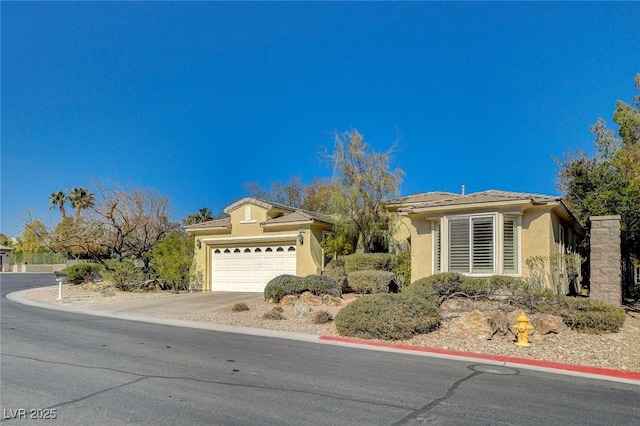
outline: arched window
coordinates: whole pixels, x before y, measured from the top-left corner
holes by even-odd
[[[216,254],[220,254],[222,252],[218,249],[215,249],[214,253]]]
[[[255,251],[257,253],[259,253],[263,251],[259,248],[256,248]]]
[[[273,251],[271,247],[269,247],[264,251],[268,252],[272,252]]]
[[[282,252],[285,250],[281,247],[278,247],[276,251],[278,252]]]
[[[234,253],[240,253],[240,249],[236,248],[234,251]]]
[[[288,252],[295,252],[296,248],[295,250],[295,247],[292,246],[288,248]]]
[[[225,253],[231,253],[229,249],[225,249],[224,252]]]
[[[250,253],[251,251],[251,249],[247,248],[245,248],[244,251],[246,253]]]

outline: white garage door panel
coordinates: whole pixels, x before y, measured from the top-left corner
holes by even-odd
[[[289,274],[296,275],[296,250],[294,245],[279,245],[277,246],[225,247],[211,249],[211,278],[213,291],[233,291],[262,292],[269,281],[278,275]]]

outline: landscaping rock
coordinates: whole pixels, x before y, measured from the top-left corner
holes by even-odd
[[[300,296],[299,300],[303,303],[307,305],[314,306],[318,306],[322,304],[323,302],[322,298],[313,294],[310,292],[305,292],[300,295]]]
[[[310,314],[313,310],[311,306],[306,304],[299,300],[294,304],[294,312],[296,316],[301,317],[305,317]]]
[[[110,291],[106,290],[108,291],[103,291],[100,293],[102,297],[112,297],[116,296],[116,293],[112,291]]]
[[[297,295],[286,295],[280,300],[280,304],[286,306],[290,305],[292,306],[299,300]]]
[[[531,320],[531,324],[539,334],[546,335],[552,333],[557,334],[567,329],[563,321],[562,317],[549,314],[538,313],[533,316]]]
[[[458,338],[469,338],[474,339],[480,337],[484,339],[489,333],[489,326],[487,321],[483,314],[477,310],[472,311],[472,312],[464,314],[459,317],[454,319],[448,324],[447,329],[449,333]]]
[[[331,306],[341,306],[342,304],[342,299],[338,297],[331,296],[331,295],[326,294],[321,296],[322,301],[324,305]]]

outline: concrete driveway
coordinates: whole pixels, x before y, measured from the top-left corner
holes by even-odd
[[[94,305],[83,307],[91,311],[102,311],[140,314],[165,318],[172,318],[176,319],[182,316],[215,309],[241,302],[258,298],[262,299],[264,297],[262,292],[204,292],[200,293],[179,294],[156,298],[133,300],[129,301]]]

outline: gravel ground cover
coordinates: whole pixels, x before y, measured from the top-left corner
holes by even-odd
[[[515,347],[513,336],[496,336],[488,340],[489,328],[485,321],[488,312],[505,307],[496,302],[476,302],[463,299],[453,299],[442,305],[443,320],[441,327],[437,331],[400,342],[402,344],[477,353],[508,356],[578,365],[640,372],[640,313],[631,311],[627,312],[625,324],[619,333],[597,335],[581,333],[566,329],[557,334],[541,335],[532,334],[530,341],[532,345],[527,348]],[[269,304],[259,297],[245,302],[250,310],[233,313],[231,306],[184,316],[180,318],[186,320],[331,336],[339,336],[332,322],[321,324],[313,324],[311,317],[297,317],[292,306],[282,306],[285,320],[264,320],[263,315],[279,305]],[[63,294],[66,299],[61,302],[57,301],[57,287],[30,290],[26,295],[34,299],[71,305],[83,306],[157,297],[172,297],[171,292],[145,292],[141,293],[123,292],[107,288],[84,288],[80,286],[64,286]],[[324,310],[335,316],[343,306],[354,300],[355,296],[346,294],[341,307],[320,305],[312,308],[314,312]]]

